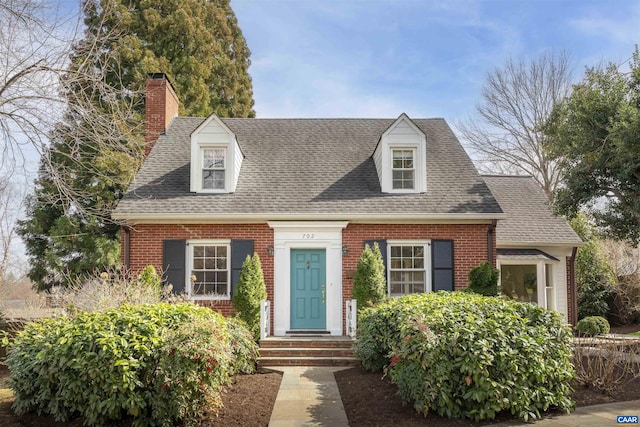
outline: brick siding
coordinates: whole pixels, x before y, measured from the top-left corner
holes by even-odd
[[[343,258],[343,300],[350,299],[353,283],[349,273],[355,270],[362,251],[364,240],[391,239],[423,240],[430,239],[454,239],[454,272],[456,289],[461,289],[467,286],[469,271],[487,259],[487,234],[488,224],[433,224],[427,225],[405,224],[349,224],[343,231],[343,239],[342,244],[348,246],[348,255]],[[274,231],[266,224],[203,224],[189,225],[160,224],[156,225],[138,225],[132,228],[130,235],[130,268],[133,273],[137,273],[148,265],[154,265],[158,271],[162,269],[162,241],[167,239],[254,239],[254,249],[261,258],[268,298],[272,302],[274,295],[273,256],[268,256],[267,247],[273,245]],[[227,316],[233,312],[230,301],[200,301],[199,304],[210,307]],[[271,317],[273,323],[273,303]],[[495,251],[495,232],[493,246]],[[342,303],[342,310],[346,309]],[[347,318],[343,312],[343,319]]]

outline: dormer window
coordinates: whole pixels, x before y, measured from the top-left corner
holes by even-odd
[[[427,189],[427,169],[426,136],[423,131],[403,113],[381,136],[373,154],[373,158],[380,183],[382,193],[396,193],[400,194],[425,193]]]
[[[413,190],[415,187],[415,149],[392,149],[392,188],[395,190]]]
[[[244,157],[234,133],[229,128],[225,123],[214,114],[211,114],[191,135],[190,191],[197,193],[233,193],[236,189],[241,168]]]
[[[225,166],[226,150],[223,148],[202,148],[202,188],[205,190],[225,190]]]

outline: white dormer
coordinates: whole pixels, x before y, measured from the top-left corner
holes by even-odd
[[[382,135],[374,152],[373,158],[375,163],[381,187],[383,193],[426,193],[426,136],[411,120],[404,112]]]
[[[216,115],[212,113],[191,135],[191,162],[190,191],[198,193],[231,193],[235,191],[243,159],[243,155],[235,135]]]

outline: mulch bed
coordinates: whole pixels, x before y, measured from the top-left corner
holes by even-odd
[[[204,427],[213,426],[237,427],[241,426],[252,427],[263,427],[268,425],[271,414],[282,378],[281,372],[266,371],[253,375],[241,375],[237,377],[235,383],[229,386],[222,397],[224,407],[217,416],[209,413],[200,426]],[[33,427],[83,427],[81,420],[77,420],[67,423],[57,423],[50,417],[44,417],[33,415],[16,416],[11,409],[13,398],[0,400],[0,426],[7,427],[22,427],[26,426]],[[0,371],[0,388],[2,388],[10,373],[3,367]],[[120,424],[120,427],[127,427],[131,426],[131,419]]]

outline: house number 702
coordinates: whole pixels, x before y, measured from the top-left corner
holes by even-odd
[[[314,239],[315,235],[314,234],[310,234],[309,233],[305,234],[302,234],[302,238],[305,239]]]

